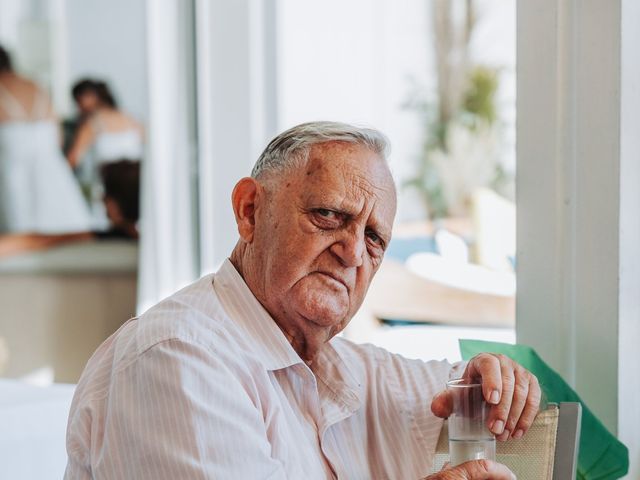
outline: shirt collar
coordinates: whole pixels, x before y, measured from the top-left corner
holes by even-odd
[[[235,323],[248,335],[255,352],[267,370],[276,370],[288,367],[303,362],[286,338],[284,334],[273,319],[256,298],[230,260],[226,259],[218,272],[214,275],[213,284],[214,289],[224,309],[231,319]]]
[[[334,347],[333,342],[346,341],[337,337],[326,343],[320,351],[317,358],[315,367],[313,369],[315,376],[320,381],[332,392],[334,399],[343,405],[347,409],[342,413],[350,413],[355,411],[361,406],[364,396],[362,383],[349,367],[348,362],[340,355],[339,350]],[[344,418],[341,414],[339,418]]]
[[[278,370],[298,364],[306,365],[291,345],[275,321],[256,298],[230,260],[226,259],[213,279],[213,287],[224,309],[231,319],[235,323],[247,334],[255,353],[267,370]],[[356,411],[361,405],[363,396],[361,383],[349,368],[338,351],[332,344],[337,339],[333,339],[321,349],[312,370],[315,375],[333,394],[333,400],[342,404],[340,418],[344,413]]]

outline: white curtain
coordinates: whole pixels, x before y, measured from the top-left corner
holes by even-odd
[[[138,312],[141,313],[157,302],[198,277],[198,259],[195,176],[196,163],[195,159],[196,131],[193,23],[193,5],[192,1],[158,0],[147,0],[147,15],[149,123],[147,127],[147,153],[142,167],[141,229],[138,293]]]

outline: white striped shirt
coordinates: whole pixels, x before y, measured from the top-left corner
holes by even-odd
[[[277,325],[254,296],[228,259],[217,274],[207,276],[156,305],[142,316],[127,322],[95,351],[80,379],[72,404],[67,433],[68,462],[65,479],[329,479],[418,479],[428,475],[442,422],[429,412],[432,396],[444,387],[446,380],[460,370],[445,362],[409,360],[371,345],[358,345],[337,337],[326,344],[311,369],[302,361]]]

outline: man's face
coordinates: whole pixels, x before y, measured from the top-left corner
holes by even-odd
[[[384,252],[391,238],[391,230],[396,208],[395,188],[386,163],[377,154],[362,146],[341,142],[329,142],[312,146],[307,163],[280,178],[265,181],[266,201],[257,207],[255,229],[252,247],[262,270],[261,288],[257,296],[289,338],[298,352],[308,359],[313,358],[322,344],[342,330],[360,307],[370,283],[382,260]]]

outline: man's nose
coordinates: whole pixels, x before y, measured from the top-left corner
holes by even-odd
[[[357,229],[342,232],[339,239],[331,246],[331,250],[340,260],[345,267],[358,267],[362,265],[364,252],[366,247],[364,232]]]

